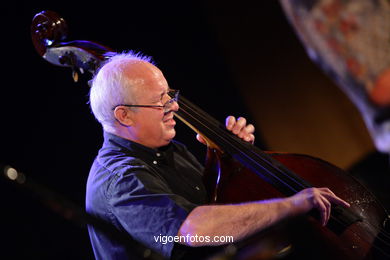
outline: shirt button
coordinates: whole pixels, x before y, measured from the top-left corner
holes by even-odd
[[[156,166],[157,162],[158,161],[153,161],[153,165],[154,163]]]
[[[156,156],[159,157],[162,155],[160,153],[156,153]]]
[[[199,191],[201,189],[197,186],[194,188]]]

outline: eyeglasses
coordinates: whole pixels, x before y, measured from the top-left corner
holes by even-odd
[[[134,105],[120,104],[115,106],[112,110],[115,110],[116,107],[121,106],[130,107],[134,107],[159,108],[163,108],[164,113],[170,111],[174,102],[178,102],[179,96],[179,90],[170,89],[167,93],[171,98],[162,105]]]

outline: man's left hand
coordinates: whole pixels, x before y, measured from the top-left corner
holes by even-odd
[[[237,136],[245,141],[249,142],[253,144],[255,139],[254,133],[255,129],[255,127],[251,124],[247,124],[246,118],[240,117],[236,120],[237,119],[233,116],[228,116],[226,119],[225,124],[227,129]],[[207,144],[202,136],[198,134],[197,137],[198,141],[199,141],[204,144]]]
[[[225,122],[226,128],[243,140],[249,142],[253,144],[255,139],[254,133],[255,129],[255,127],[251,124],[247,124],[247,120],[243,117],[240,117],[236,120],[235,116],[228,116]]]

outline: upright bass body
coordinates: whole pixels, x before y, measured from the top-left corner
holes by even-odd
[[[292,221],[290,225],[300,225],[287,228],[283,233],[278,232],[277,242],[271,235],[274,254],[271,258],[281,258],[278,251],[288,246],[288,252],[283,251],[282,258],[294,259],[300,257],[306,259],[390,259],[390,239],[388,235],[389,215],[383,207],[367,189],[341,169],[323,160],[306,155],[270,152],[267,154],[278,161],[315,187],[328,187],[336,194],[351,204],[350,210],[355,215],[343,217],[334,212],[327,227],[322,227],[315,217],[309,216],[302,221]],[[206,165],[205,183],[209,192],[211,203],[238,203],[251,201],[264,200],[286,196],[267,181],[259,177],[253,170],[239,162],[231,156],[223,154],[217,149],[208,149]],[[268,240],[267,245],[271,246]],[[264,240],[268,238],[260,237]]]

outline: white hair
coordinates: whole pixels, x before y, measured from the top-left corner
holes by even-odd
[[[117,54],[111,57],[104,63],[93,77],[89,96],[91,109],[95,117],[101,124],[106,131],[111,133],[116,120],[114,116],[113,108],[119,104],[131,104],[135,101],[133,96],[128,94],[134,82],[132,80],[125,76],[126,65],[135,61],[139,61],[148,62],[153,64],[151,57],[130,51],[129,52]]]

